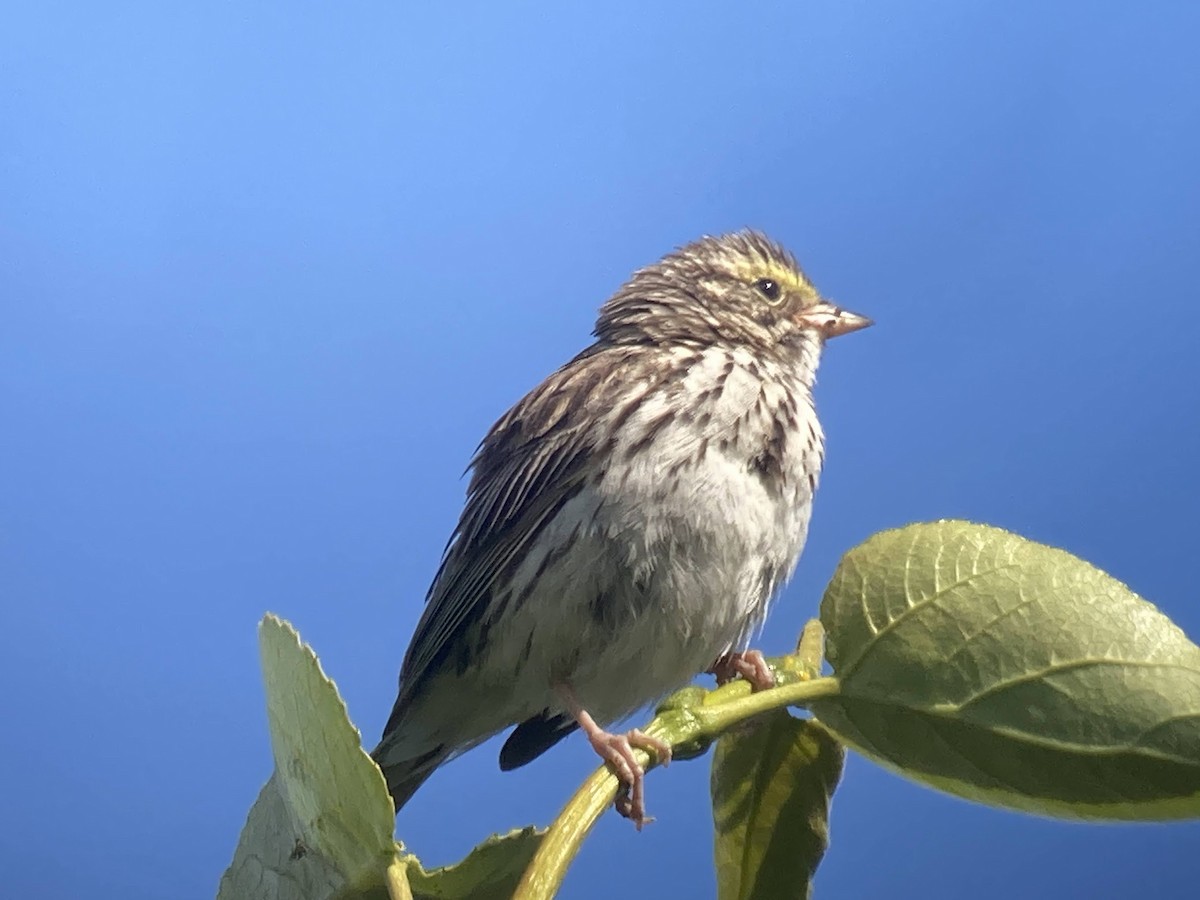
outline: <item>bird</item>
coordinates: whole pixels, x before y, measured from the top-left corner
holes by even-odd
[[[600,308],[591,344],[534,388],[491,426],[472,458],[465,505],[442,558],[401,667],[398,696],[373,758],[382,770],[397,812],[438,766],[511,727],[498,757],[502,771],[526,765],[578,728],[625,786],[617,808],[640,828],[648,820],[638,747],[668,762],[671,747],[637,730],[614,734],[606,728],[709,671],[723,681],[740,673],[762,688],[773,678],[761,654],[748,648],[772,601],[790,577],[804,546],[824,455],[824,437],[811,394],[825,341],[874,324],[822,297],[787,249],[756,230],[694,240],[635,272]]]

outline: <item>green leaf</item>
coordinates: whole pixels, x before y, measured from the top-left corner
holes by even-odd
[[[471,853],[459,863],[425,872],[415,860],[409,867],[408,876],[416,900],[508,900],[512,895],[520,879],[541,842],[545,831],[527,827],[502,836],[494,835],[473,849]]]
[[[275,771],[252,808],[232,862],[221,881],[218,900],[263,900],[279,898],[312,900],[382,888],[388,866],[395,857],[394,814],[381,771],[362,749],[359,734],[350,722],[344,704],[312,652],[288,623],[268,614],[260,625],[260,643]]]
[[[811,889],[811,880],[828,844],[828,814],[831,797],[841,774],[845,754],[840,744],[818,723],[794,718],[784,710],[776,710],[749,722],[745,728],[726,734],[718,740],[712,764],[712,790],[715,832],[715,854],[719,900],[769,900],[780,897],[808,897]]]
[[[1152,605],[1108,575],[1069,554],[991,527],[949,520],[880,533],[845,555],[824,596],[820,617],[828,632],[827,657],[842,686],[839,695],[812,702],[810,709],[846,743],[903,774],[969,799],[1043,814],[1077,818],[1159,820],[1200,816],[1200,649]]]

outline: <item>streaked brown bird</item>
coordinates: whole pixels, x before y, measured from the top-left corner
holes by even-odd
[[[466,502],[402,665],[398,699],[373,756],[383,771],[398,810],[438,765],[515,725],[499,755],[502,770],[525,765],[578,727],[628,787],[622,810],[640,826],[645,819],[643,772],[632,751],[640,746],[669,759],[669,749],[636,731],[613,735],[604,728],[707,671],[770,681],[760,654],[746,650],[771,601],[790,576],[804,545],[825,449],[811,391],[825,340],[872,324],[822,298],[787,251],[760,233],[749,231],[693,242],[636,273],[600,308],[594,343],[542,382],[494,424],[475,454]]]

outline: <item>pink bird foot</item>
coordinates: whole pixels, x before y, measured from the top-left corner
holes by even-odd
[[[619,813],[632,821],[638,831],[654,818],[646,816],[644,779],[645,770],[636,757],[635,750],[640,749],[652,754],[661,765],[668,765],[673,757],[669,743],[634,728],[624,734],[614,734],[600,727],[588,712],[578,705],[571,691],[562,688],[560,695],[567,701],[569,710],[601,759],[611,767],[623,787],[614,805]]]
[[[708,671],[716,677],[718,685],[722,685],[739,676],[751,684],[754,690],[764,690],[776,686],[775,676],[761,651],[757,650],[749,650],[744,652],[733,652],[727,653],[717,660]]]

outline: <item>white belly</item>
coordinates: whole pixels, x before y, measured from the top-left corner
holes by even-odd
[[[485,665],[489,675],[513,685],[512,695],[531,698],[526,716],[559,706],[553,685],[568,683],[583,706],[602,722],[611,722],[687,683],[729,649],[742,649],[764,617],[769,601],[790,575],[806,538],[812,495],[821,460],[821,434],[807,402],[804,426],[785,436],[782,455],[788,476],[782,480],[761,478],[748,467],[756,447],[773,426],[771,396],[763,403],[763,379],[736,368],[704,424],[678,417],[662,422],[664,412],[679,405],[669,396],[648,399],[628,421],[627,438],[614,448],[615,461],[559,511],[513,579],[517,591],[527,584],[530,592],[504,616]],[[709,378],[726,357],[693,368],[696,380]],[[658,422],[654,438],[635,448],[638,436]],[[555,552],[569,543],[571,552]]]

